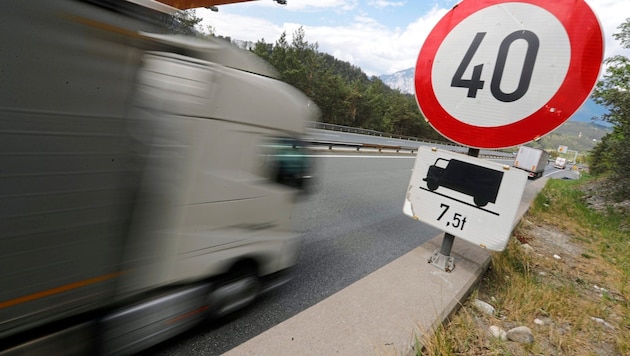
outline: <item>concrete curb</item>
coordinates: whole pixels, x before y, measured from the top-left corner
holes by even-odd
[[[442,234],[326,299],[229,351],[224,355],[388,355],[415,354],[416,338],[432,330],[454,313],[483,276],[491,261],[489,252],[464,240],[456,239],[451,254],[455,258],[456,266],[454,271],[447,273],[427,263],[434,250],[441,248]],[[535,197],[544,186],[548,179],[540,179],[527,185],[514,226],[528,210]]]

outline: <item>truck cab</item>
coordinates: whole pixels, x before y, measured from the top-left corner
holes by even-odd
[[[563,169],[563,170],[566,168],[567,160],[566,158],[561,157],[557,157],[554,162],[554,168]]]

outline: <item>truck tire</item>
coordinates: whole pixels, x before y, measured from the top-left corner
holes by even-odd
[[[213,319],[219,318],[246,307],[254,302],[261,290],[261,284],[256,266],[251,263],[246,263],[242,264],[238,264],[231,269],[226,275],[218,280],[209,295],[208,300],[209,316]]]
[[[437,180],[433,179],[427,179],[427,187],[430,191],[434,191],[435,190],[439,187],[439,183]]]
[[[488,204],[488,201],[485,199],[478,197],[475,196],[474,198],[474,202],[478,207],[482,207]]]

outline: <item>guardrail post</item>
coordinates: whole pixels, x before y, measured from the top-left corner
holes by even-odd
[[[430,257],[428,262],[436,267],[441,269],[447,272],[451,272],[455,267],[455,262],[454,257],[450,256],[455,237],[454,235],[445,232],[440,250],[435,250],[432,256]],[[467,155],[474,157],[478,157],[480,150],[473,148],[469,148]]]

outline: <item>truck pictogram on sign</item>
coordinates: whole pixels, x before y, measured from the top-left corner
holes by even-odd
[[[503,172],[472,164],[461,160],[453,159],[438,158],[433,165],[429,167],[426,178],[422,179],[427,183],[427,187],[429,191],[433,191],[437,189],[441,186],[473,197],[473,201],[478,207],[482,207],[486,205],[490,202],[495,203],[503,176]]]

